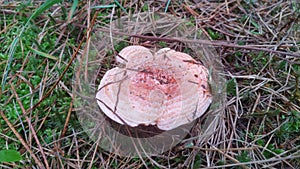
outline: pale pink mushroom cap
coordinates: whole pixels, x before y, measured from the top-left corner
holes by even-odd
[[[187,54],[175,51],[168,48],[161,49],[153,55],[148,48],[140,46],[130,46],[125,48],[121,51],[116,59],[121,63],[125,64],[125,68],[114,68],[106,72],[101,81],[96,96],[98,104],[103,112],[111,119],[121,124],[125,123],[130,126],[134,127],[141,124],[146,125],[157,125],[160,130],[170,130],[182,125],[189,123],[201,116],[207,109],[212,101],[212,97],[208,85],[208,70],[202,65],[196,62],[192,57]]]

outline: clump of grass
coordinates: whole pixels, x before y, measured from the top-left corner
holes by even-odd
[[[40,167],[44,165],[48,166],[44,150],[41,150],[41,145],[44,146],[54,141],[53,134],[59,134],[64,126],[66,115],[69,109],[71,100],[69,89],[73,72],[69,71],[60,82],[61,86],[58,86],[50,96],[44,99],[39,107],[32,109],[34,105],[41,101],[44,95],[54,83],[59,75],[62,74],[61,69],[66,67],[65,62],[69,59],[68,55],[73,52],[73,46],[77,45],[73,42],[74,37],[67,37],[62,39],[65,41],[60,41],[56,26],[58,26],[55,20],[42,16],[46,13],[50,13],[49,8],[55,8],[59,9],[58,1],[47,1],[42,4],[33,4],[38,6],[33,8],[32,4],[23,4],[15,3],[5,6],[7,10],[0,14],[0,26],[2,33],[0,37],[2,58],[0,67],[2,83],[1,100],[0,104],[3,112],[0,119],[1,131],[0,143],[1,141],[0,149],[9,149],[22,151],[24,145],[37,147],[42,154],[40,154],[44,159],[43,163],[36,158],[34,158],[35,163]],[[21,138],[11,131],[12,127],[22,136],[24,140],[18,140]],[[6,118],[14,125],[8,127],[7,121],[2,120]],[[20,164],[27,161],[33,159],[22,158],[26,161],[20,161]],[[16,9],[10,6],[20,6]],[[21,155],[26,157],[26,153]],[[54,26],[47,27],[49,24]],[[24,119],[29,119],[29,122]]]

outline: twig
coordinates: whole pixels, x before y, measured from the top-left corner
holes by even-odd
[[[44,166],[32,151],[28,145],[22,137],[10,122],[3,112],[0,109],[0,114],[1,116],[12,131],[19,140],[21,143],[30,154],[39,167],[40,169],[44,169],[45,168]]]
[[[69,69],[77,55],[79,51],[79,50],[84,42],[85,42],[85,38],[90,38],[84,36],[80,43],[76,49],[76,50],[68,63],[66,67],[58,79],[45,95],[32,107],[25,111],[28,112],[29,112],[33,110],[39,106],[52,92],[56,87],[61,80],[64,76],[65,74]],[[95,21],[96,17],[98,13],[99,12],[96,12],[93,19],[91,26],[89,29],[91,29]]]
[[[250,168],[243,164],[242,164],[236,159],[232,157],[223,151],[219,149],[214,146],[212,146],[213,149],[214,147],[216,151],[217,151],[232,161],[236,164],[240,164],[238,165],[244,169],[250,169]]]
[[[70,103],[70,105],[67,116],[65,122],[63,130],[61,134],[60,139],[61,139],[65,136],[68,126],[69,121],[71,114],[73,106],[73,98]]]
[[[224,47],[240,48],[242,49],[255,50],[267,52],[271,53],[275,53],[279,54],[292,56],[300,58],[300,54],[299,54],[295,52],[290,52],[280,51],[264,48],[260,48],[249,45],[239,45],[237,44],[224,41],[220,41],[202,40],[195,40],[179,38],[158,37],[136,34],[131,34],[113,31],[114,34],[123,35],[138,38],[146,39],[152,41],[157,41],[172,42],[176,42],[195,43],[199,43],[204,45],[208,45]],[[107,32],[111,31],[103,28],[102,28],[98,28],[98,30],[106,32]]]
[[[12,91],[14,94],[19,105],[26,120],[36,142],[41,152],[45,164],[47,169],[50,169],[47,159],[43,150],[43,148],[40,143],[34,128],[31,123],[31,119],[26,115],[26,111],[22,104],[18,95],[13,85],[9,82],[9,83],[11,87]]]
[[[238,163],[234,164],[223,165],[211,167],[207,167],[207,169],[223,168],[227,167],[231,167],[244,165],[257,164],[267,163],[268,162],[279,161],[291,159],[299,159],[300,157],[300,155],[296,155],[298,156],[291,156],[283,157],[279,158],[275,157],[269,159],[263,160],[259,160],[247,162]]]

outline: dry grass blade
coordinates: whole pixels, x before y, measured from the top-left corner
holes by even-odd
[[[11,88],[15,96],[18,103],[21,108],[23,115],[24,115],[30,129],[33,134],[33,136],[38,146],[43,158],[46,168],[49,169],[49,165],[46,157],[42,146],[41,145],[38,137],[34,128],[31,123],[31,121],[27,115],[23,105],[21,102],[19,97],[13,85],[10,83]]]
[[[49,98],[49,96],[56,87],[61,80],[65,74],[69,69],[72,64],[72,63],[76,57],[77,53],[78,55],[79,50],[81,47],[85,39],[86,38],[83,38],[80,43],[76,49],[76,51],[75,51],[66,67],[60,76],[56,81],[54,84],[49,90],[38,103],[37,103],[32,107],[25,111],[28,112],[29,112],[33,110],[39,106],[48,96]],[[97,15],[96,14],[98,13],[96,13],[93,18],[94,22],[95,20],[95,19]],[[90,29],[93,27],[88,28]],[[88,36],[87,38],[89,38]]]
[[[39,168],[43,169],[45,168],[41,161],[39,160],[35,154],[31,149],[26,142],[13,126],[5,115],[4,112],[3,113],[0,109],[0,114],[3,119],[4,119],[6,123],[16,136],[25,148],[30,154],[31,156],[37,164],[39,167]]]
[[[67,133],[68,125],[72,111],[73,107],[73,100],[72,102],[71,100],[69,109],[65,122],[64,127],[61,134],[60,138],[61,138],[65,137],[66,131]]]
[[[31,3],[13,2],[0,2],[0,68],[2,79],[2,89],[0,93],[0,132],[0,149],[14,149],[29,157],[22,161],[11,163],[1,163],[0,168],[95,168],[245,168],[249,169],[272,168],[299,168],[300,164],[300,114],[300,30],[300,4],[296,1],[239,1],[235,0],[211,1],[190,0],[182,1],[138,1],[134,0],[88,1],[48,1],[44,3],[38,0]],[[171,142],[175,144],[171,149],[153,147],[161,152],[150,152],[143,146],[146,141],[136,137],[129,126],[118,126],[106,119],[97,107],[85,106],[85,103],[92,104],[97,101],[94,96],[101,79],[107,70],[119,66],[114,59],[123,48],[130,45],[139,45],[149,48],[154,53],[158,49],[167,47],[196,56],[203,54],[214,57],[205,58],[197,57],[195,64],[206,65],[209,61],[217,59],[210,67],[209,73],[210,77],[218,75],[223,78],[219,81],[209,78],[212,91],[216,91],[214,100],[220,104],[211,105],[209,113],[197,120],[191,130],[186,131],[187,135],[178,142],[174,141],[179,133],[169,134]],[[117,153],[125,148],[113,143],[126,134],[131,138],[120,140],[126,144],[125,149],[131,149],[138,152],[133,156],[123,156]],[[78,112],[83,112],[89,115],[88,120],[82,122],[91,127],[95,121],[99,130],[84,127],[81,123]],[[216,73],[213,67],[218,67],[225,71]],[[198,39],[198,34],[205,35],[208,39]],[[106,130],[105,125],[114,127],[113,130]],[[190,32],[197,32],[196,36],[189,37]],[[93,140],[89,134],[100,136]],[[132,68],[126,73],[140,70]],[[108,150],[102,143],[111,145]],[[154,137],[156,142],[165,142]],[[116,107],[112,107],[111,111],[116,112]],[[94,36],[101,39],[94,41]],[[117,131],[116,136],[110,133]],[[180,23],[187,27],[179,27]],[[220,90],[215,86],[223,86]],[[119,56],[125,62],[129,61]],[[210,53],[211,48],[216,50]],[[200,51],[204,46],[206,50]]]
[[[299,54],[296,52],[288,52],[275,50],[266,48],[262,45],[262,47],[259,47],[259,45],[240,45],[233,43],[232,43],[225,41],[221,41],[201,40],[192,40],[180,38],[176,38],[160,37],[156,37],[143,35],[135,34],[128,34],[120,32],[114,32],[115,34],[124,35],[132,37],[144,39],[153,41],[164,42],[177,42],[194,43],[198,43],[206,45],[211,45],[221,47],[227,47],[244,49],[256,51],[261,51],[268,52],[271,54],[273,53],[280,54],[288,56],[293,56],[299,58],[300,58],[300,54]],[[111,31],[106,29],[100,28],[98,28],[98,30],[106,32],[110,32]]]

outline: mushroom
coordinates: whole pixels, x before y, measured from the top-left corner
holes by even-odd
[[[153,54],[147,48],[140,46],[128,46],[123,49],[116,58],[118,62],[125,65],[123,68],[116,67],[107,71],[101,80],[96,96],[97,102],[101,110],[112,120],[120,124],[125,124],[134,127],[141,125],[155,125],[162,130],[170,130],[182,125],[189,123],[196,119],[205,113],[212,101],[212,97],[208,83],[208,70],[200,63],[187,54],[166,48],[161,49]]]

